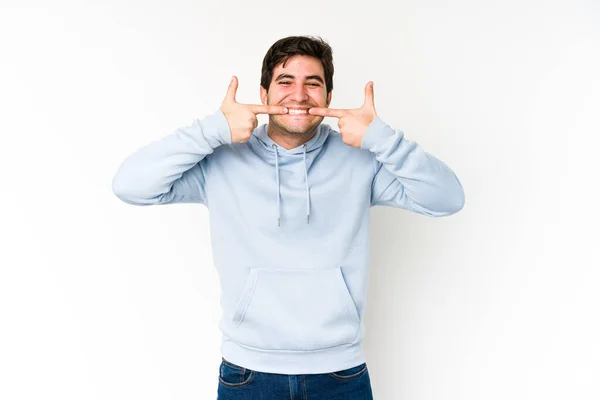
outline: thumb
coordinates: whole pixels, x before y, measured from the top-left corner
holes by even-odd
[[[365,96],[364,105],[371,108],[374,108],[374,92],[373,88],[374,84],[372,81],[369,81],[365,87]]]
[[[237,102],[235,98],[238,86],[238,81],[236,76],[234,75],[231,80],[226,94],[225,101],[233,102]]]

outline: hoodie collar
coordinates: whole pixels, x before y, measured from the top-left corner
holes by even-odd
[[[278,154],[304,154],[305,148],[307,152],[322,146],[327,137],[326,132],[330,127],[325,124],[320,124],[317,128],[315,135],[308,141],[294,148],[288,150],[281,146],[270,138],[268,134],[268,124],[263,124],[256,128],[253,136],[257,138],[260,146],[272,153],[276,153],[273,147],[275,144]]]

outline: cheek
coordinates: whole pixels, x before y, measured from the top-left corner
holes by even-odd
[[[315,103],[321,106],[323,106],[325,105],[327,100],[327,96],[326,93],[315,93],[311,95],[311,97]]]
[[[268,93],[267,98],[267,103],[270,104],[278,104],[285,98],[285,94],[280,91],[274,91],[272,90]]]

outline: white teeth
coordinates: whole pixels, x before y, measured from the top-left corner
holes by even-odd
[[[288,113],[291,114],[307,114],[308,112],[308,110],[300,110],[292,109],[288,109]]]

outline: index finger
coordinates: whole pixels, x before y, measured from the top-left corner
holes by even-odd
[[[308,113],[312,115],[313,115],[332,117],[340,118],[348,111],[343,109],[339,109],[323,108],[315,107],[309,109]]]
[[[288,114],[288,110],[287,108],[283,106],[265,105],[247,105],[254,114],[272,114],[277,115],[284,114]]]

